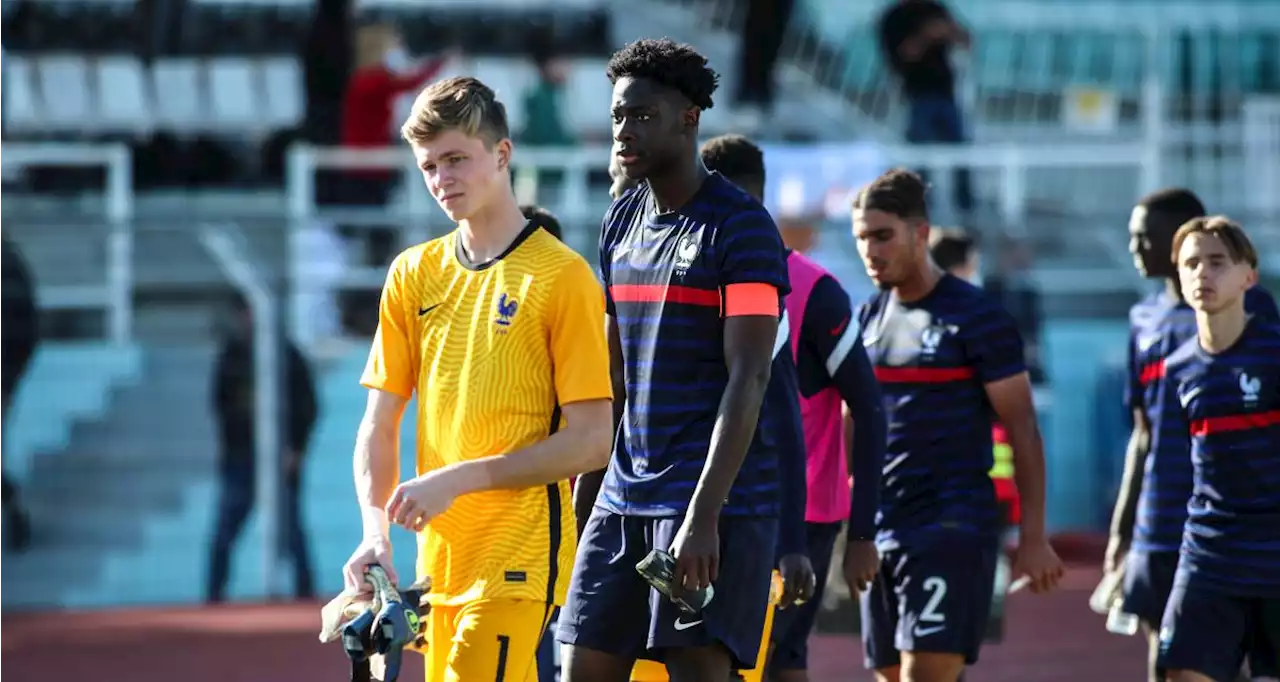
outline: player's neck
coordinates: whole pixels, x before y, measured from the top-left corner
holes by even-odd
[[[1204,350],[1214,354],[1222,352],[1232,347],[1242,335],[1248,322],[1248,318],[1241,300],[1215,313],[1197,312],[1197,332],[1199,343]]]
[[[511,244],[521,232],[528,221],[521,212],[513,197],[509,200],[501,200],[458,223],[458,232],[462,247],[468,258],[474,263],[483,263],[491,260],[502,254]]]
[[[912,302],[920,300],[929,294],[936,286],[945,273],[931,262],[921,268],[917,268],[914,274],[895,287],[895,291],[899,300],[903,302]]]
[[[667,213],[677,210],[689,201],[697,192],[709,174],[704,165],[699,160],[692,163],[680,164],[669,173],[658,177],[649,177],[648,181],[656,210],[660,213]]]
[[[1175,300],[1180,301],[1184,300],[1177,277],[1170,277],[1165,279],[1165,289],[1167,294]]]

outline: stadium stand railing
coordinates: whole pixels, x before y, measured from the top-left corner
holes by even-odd
[[[34,408],[18,411],[15,431],[36,433],[24,423],[60,420],[59,433],[27,438],[40,443],[27,467],[28,497],[39,512],[51,544],[27,557],[5,558],[6,609],[22,606],[187,603],[201,600],[206,553],[217,508],[216,436],[206,404],[215,351],[211,342],[143,338],[133,359],[92,353],[75,366],[67,360],[58,380],[46,370],[34,371],[21,399]],[[771,186],[799,188],[802,202],[833,213],[827,229],[846,230],[849,190],[895,162],[930,167],[942,179],[946,168],[962,163],[975,167],[1000,198],[997,220],[1030,230],[1051,229],[1027,183],[1037,173],[1064,172],[1095,176],[1095,182],[1119,185],[1128,202],[1161,175],[1160,158],[1141,145],[982,145],[971,148],[824,145],[774,148],[767,153],[783,165],[771,168]],[[1109,480],[1097,459],[1120,451],[1095,430],[1097,385],[1123,346],[1123,322],[1098,313],[1092,320],[1050,320],[1045,341],[1056,396],[1044,430],[1051,455],[1055,527],[1077,527],[1093,522],[1100,497],[1094,479]],[[307,460],[304,511],[319,589],[336,590],[341,564],[359,536],[359,522],[351,493],[350,452],[364,397],[357,387],[368,339],[349,338],[330,353],[312,352],[322,413]],[[399,168],[408,180],[399,202],[363,218],[404,228],[404,241],[418,240],[447,229],[447,223],[423,188],[406,149],[353,152],[299,146],[290,152],[290,181],[276,221],[263,227],[289,233],[356,217],[355,212],[313,205],[307,179],[321,169],[363,167]],[[595,262],[594,241],[607,199],[600,181],[609,155],[603,146],[553,150],[520,148],[513,166],[521,200],[538,201],[563,217],[569,242]],[[241,538],[229,594],[237,598],[263,598],[264,526],[260,509]],[[1095,263],[1072,274],[1039,273],[1042,286],[1071,291],[1086,287],[1132,294],[1133,277]],[[284,273],[304,285],[322,264],[290,248],[273,260],[255,247],[246,247],[267,279]],[[325,284],[376,293],[385,276],[385,264],[345,268],[341,282]],[[165,231],[179,236],[228,217],[202,215],[201,204],[183,205],[180,219],[165,223]],[[412,537],[399,532],[397,566],[406,574],[412,570]],[[93,200],[65,196],[50,205],[61,215]],[[171,258],[174,268],[190,268],[183,255],[149,250],[145,259]],[[307,338],[304,326],[290,330],[304,346],[327,339]],[[561,169],[559,182],[546,182],[536,169]],[[69,494],[74,498],[74,514],[56,513]],[[114,369],[72,370],[98,361],[109,362]],[[401,442],[413,443],[412,420],[406,420]],[[413,452],[406,445],[402,471],[411,471]],[[282,297],[277,303],[296,312],[296,300]],[[18,209],[5,202],[6,225]],[[141,250],[131,267],[146,267]],[[1108,251],[1109,257],[1124,257],[1121,248]],[[296,326],[306,313],[290,318]]]
[[[53,245],[57,252],[48,256],[61,261],[61,268],[46,268],[46,272],[58,279],[41,278],[38,298],[42,308],[54,310],[102,310],[106,315],[106,337],[117,345],[125,345],[131,338],[133,299],[133,231],[134,195],[131,154],[128,148],[120,144],[30,143],[6,142],[0,161],[5,177],[26,175],[53,166],[100,171],[103,178],[100,202],[81,211],[67,208],[65,201],[58,199],[31,212],[15,207],[13,202],[6,203],[5,219],[46,224],[55,229],[72,229],[82,245],[91,242],[102,245],[105,258],[93,251],[81,253],[64,239]],[[84,280],[85,272],[102,274],[100,281]],[[43,254],[29,254],[28,258],[40,258]]]

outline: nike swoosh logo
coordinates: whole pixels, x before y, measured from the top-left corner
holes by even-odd
[[[840,324],[831,330],[831,336],[835,337],[839,337],[843,333],[847,326],[850,320],[850,317],[845,317]]]
[[[700,620],[689,622],[685,622],[679,619],[674,622],[674,628],[678,631],[683,631],[701,624],[704,620]]]
[[[925,637],[942,631],[946,629],[945,625],[940,626],[935,626],[926,628],[922,628],[918,626],[914,627],[913,635],[916,637]]]
[[[431,306],[423,308],[420,308],[418,312],[419,316],[424,316],[442,304],[438,303]]]

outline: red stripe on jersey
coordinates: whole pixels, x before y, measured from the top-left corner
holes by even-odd
[[[944,383],[966,380],[974,377],[974,370],[970,367],[937,368],[933,367],[875,367],[875,375],[878,380],[885,383]]]
[[[1264,428],[1280,425],[1280,410],[1269,411],[1250,414],[1213,417],[1192,421],[1190,425],[1190,433],[1194,436],[1203,436],[1208,434]]]
[[[620,284],[611,286],[610,292],[615,302],[648,303],[657,302],[685,304],[720,308],[720,294],[718,290],[708,290],[676,285],[628,285]]]
[[[1139,381],[1144,386],[1165,377],[1165,364],[1163,359],[1145,365],[1140,372]]]

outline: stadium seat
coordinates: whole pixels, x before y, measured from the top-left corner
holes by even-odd
[[[153,63],[150,74],[156,123],[167,131],[180,136],[204,132],[208,125],[206,98],[201,87],[200,62],[194,59],[177,58],[157,60]]]
[[[564,95],[563,104],[566,123],[570,128],[590,136],[605,134],[610,130],[610,119],[608,103],[611,99],[612,86],[605,74],[607,60],[579,59],[570,64]]]
[[[233,57],[208,60],[206,70],[212,127],[219,133],[262,132],[265,123],[262,117],[265,112],[260,105],[260,89],[253,63],[248,59]]]
[[[302,70],[298,60],[290,57],[274,57],[261,60],[258,65],[264,89],[264,122],[270,130],[279,130],[291,128],[301,123],[304,113],[304,99]]]
[[[525,92],[537,79],[537,71],[531,61],[503,58],[481,58],[472,59],[469,68],[469,74],[489,85],[498,97],[507,107],[508,119],[513,129],[517,131],[523,128],[525,118],[524,99]]]
[[[137,136],[149,135],[153,129],[152,102],[148,92],[146,72],[140,60],[134,57],[117,56],[100,58],[96,63],[99,118],[104,132]]]
[[[4,55],[3,73],[4,98],[3,115],[6,132],[19,135],[40,130],[44,124],[41,99],[37,86],[37,75],[31,61],[20,56],[12,55]]]
[[[88,65],[84,56],[65,54],[40,57],[36,63],[42,100],[45,106],[43,112],[44,130],[51,132],[82,134],[95,131],[97,116],[94,104],[94,97]]]

